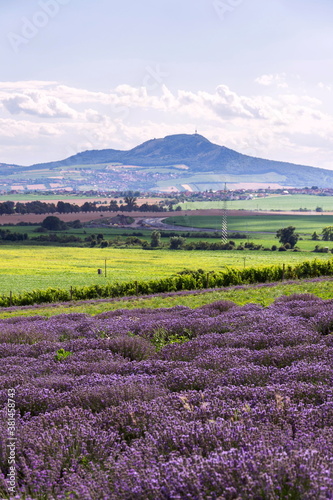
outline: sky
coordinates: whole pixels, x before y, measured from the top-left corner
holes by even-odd
[[[193,134],[196,130],[212,142],[252,156],[333,169],[333,0],[184,0],[0,0],[0,163],[27,165],[62,159],[88,149],[129,149],[147,140],[179,133]]]

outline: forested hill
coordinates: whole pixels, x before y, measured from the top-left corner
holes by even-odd
[[[6,171],[13,175],[31,170],[38,171],[45,169],[52,171],[53,169],[92,166],[111,164],[130,166],[135,175],[135,167],[153,169],[159,174],[164,167],[178,168],[177,176],[182,178],[179,184],[204,184],[206,178],[216,175],[222,183],[225,176],[226,182],[277,182],[281,185],[299,187],[316,185],[322,187],[328,187],[333,186],[333,171],[302,165],[258,158],[245,155],[228,148],[213,143],[204,137],[198,134],[189,135],[185,134],[178,134],[159,139],[152,139],[128,151],[123,151],[111,149],[85,151],[63,160],[24,167],[0,164],[0,175]],[[151,176],[150,182],[146,182],[148,190],[153,187]],[[183,170],[180,177],[179,167]],[[211,179],[207,182],[218,182]]]
[[[198,134],[189,135],[185,134],[171,135],[164,138],[150,140],[128,151],[109,149],[85,151],[59,162],[37,165],[41,167],[53,167],[108,163],[120,163],[125,165],[152,166],[184,165],[188,167],[190,172],[207,172],[219,174],[246,175],[257,175],[259,183],[261,174],[275,173],[284,178],[284,184],[289,185],[302,186],[315,184],[322,186],[333,185],[333,171],[301,165],[258,158],[244,155],[233,150],[213,143],[204,137]]]

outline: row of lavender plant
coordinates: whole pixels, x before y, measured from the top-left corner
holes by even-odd
[[[71,314],[52,317],[13,318],[0,321],[1,434],[0,439],[0,498],[10,498],[8,484],[7,411],[8,391],[14,391],[16,408],[16,494],[12,498],[30,500],[61,499],[161,500],[172,499],[224,500],[241,499],[332,499],[333,483],[332,451],[333,447],[333,301],[320,299],[311,295],[294,295],[280,298],[269,308],[251,304],[241,307],[227,301],[221,301],[193,310],[183,306],[166,309],[117,310],[101,314],[93,318],[85,314]]]
[[[143,295],[158,293],[173,292],[181,290],[192,290],[248,284],[280,281],[286,279],[293,279],[308,278],[333,275],[333,259],[320,261],[316,260],[303,262],[295,266],[274,266],[258,268],[232,269],[221,272],[212,272],[206,273],[202,270],[194,271],[186,271],[168,278],[145,281],[134,281],[123,283],[109,283],[105,285],[96,285],[80,287],[73,287],[69,289],[49,288],[45,290],[34,290],[27,292],[0,296],[0,307],[21,306],[46,303],[63,302],[74,300],[84,300],[98,298]]]

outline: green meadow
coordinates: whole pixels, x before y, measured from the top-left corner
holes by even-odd
[[[228,228],[230,232],[246,233],[246,238],[235,240],[236,245],[252,241],[268,249],[279,243],[275,236],[277,230],[290,225],[295,226],[301,238],[297,244],[301,252],[291,252],[236,250],[232,251],[168,250],[169,238],[162,238],[162,249],[144,250],[140,247],[134,248],[126,248],[126,237],[132,233],[130,229],[120,228],[97,228],[87,227],[67,230],[62,234],[73,234],[83,239],[92,234],[103,233],[105,240],[113,240],[118,237],[118,245],[104,248],[83,246],[61,246],[50,243],[39,245],[28,240],[21,243],[2,241],[0,247],[0,294],[16,293],[51,287],[68,288],[76,286],[132,281],[139,281],[167,277],[185,269],[203,269],[207,271],[220,271],[231,267],[235,268],[254,267],[287,264],[294,265],[305,260],[320,259],[329,259],[332,254],[313,253],[315,245],[333,247],[333,242],[315,241],[311,240],[311,235],[315,230],[319,235],[325,226],[333,225],[333,216],[325,215],[289,215],[274,214],[268,215],[228,217]],[[209,228],[220,231],[222,218],[217,216],[182,215],[178,217],[169,217],[164,220],[171,226],[180,225],[186,227]],[[30,237],[37,236],[36,226],[9,226],[12,232],[28,232]],[[151,230],[142,229],[140,238],[150,241]],[[194,231],[186,241],[190,242],[198,239]],[[206,240],[214,243],[215,238]]]
[[[303,209],[315,211],[318,206],[324,210],[322,211],[333,211],[333,196],[302,195],[271,195],[264,198],[257,198],[246,200],[235,200],[226,202],[230,210],[272,210],[287,211]],[[223,201],[201,201],[199,202],[188,202],[180,203],[182,210],[210,209],[223,208]]]
[[[294,226],[300,237],[297,246],[303,251],[312,252],[317,244],[324,247],[328,246],[331,251],[333,246],[333,242],[320,241],[314,241],[310,238],[315,231],[320,236],[324,227],[333,225],[333,216],[327,215],[322,215],[318,216],[312,215],[289,215],[271,214],[273,215],[237,216],[228,216],[228,232],[239,232],[246,235],[246,240],[234,240],[238,244],[247,240],[263,246],[269,248],[273,245],[280,245],[276,237],[276,233],[278,229],[290,226]],[[220,216],[204,216],[188,215],[166,218],[165,222],[173,226],[192,227],[203,229],[212,229],[221,231],[222,215]]]
[[[9,245],[1,247],[0,268],[0,294],[4,294],[54,287],[66,288],[72,286],[79,286],[139,280],[147,280],[169,276],[185,269],[199,269],[220,271],[232,267],[236,268],[268,266],[276,264],[286,264],[294,265],[305,260],[320,259],[326,260],[331,258],[332,254],[320,254],[304,252],[229,251],[191,251],[159,249],[155,250],[104,248],[45,247]],[[102,269],[102,274],[98,274],[98,269]],[[106,278],[105,274],[105,261],[106,263]]]
[[[296,227],[296,232],[306,235],[311,235],[314,231],[321,232],[324,227],[333,225],[333,215],[282,215],[278,214],[262,215],[258,215],[249,216],[247,215],[233,216],[228,216],[228,230],[231,231],[245,232],[276,233],[277,230],[283,227],[292,226]],[[204,216],[188,215],[173,217],[169,217],[164,221],[169,224],[189,227],[219,229],[222,221],[222,212],[220,216]]]
[[[278,229],[292,225],[300,236],[298,247],[303,251],[313,251],[316,245],[327,246],[331,249],[331,242],[315,241],[310,238],[315,231],[320,235],[324,227],[333,225],[333,215],[284,215],[276,213],[265,215],[258,213],[258,215],[228,216],[228,233],[239,232],[245,235],[243,240],[236,239],[237,244],[248,241],[252,241],[267,248],[280,244],[275,236]],[[2,226],[3,231],[7,229],[12,232],[28,234],[30,239],[19,243],[23,246],[41,245],[48,248],[64,246],[71,247],[91,246],[89,242],[83,242],[88,236],[102,234],[104,239],[117,247],[126,249],[129,245],[126,241],[129,236],[138,236],[142,240],[150,241],[152,231],[145,228],[134,228],[94,227],[88,224],[79,229],[70,228],[64,231],[57,232],[58,235],[72,235],[80,238],[79,242],[59,243],[34,241],[33,239],[39,236],[36,226]],[[163,220],[168,224],[165,229],[169,230],[181,226],[186,229],[191,227],[214,230],[220,233],[222,220],[222,216],[197,216],[194,211],[192,215],[184,215],[167,217]],[[186,238],[187,242],[207,239],[194,231]],[[165,248],[169,246],[169,238],[162,238],[162,244]],[[1,241],[0,246],[13,244],[7,241]],[[142,247],[138,242],[137,246]]]

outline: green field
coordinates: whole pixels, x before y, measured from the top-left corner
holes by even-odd
[[[160,277],[166,277],[184,269],[199,269],[220,271],[232,266],[237,268],[267,266],[278,264],[294,265],[302,261],[318,258],[326,260],[331,258],[331,254],[318,254],[302,252],[229,251],[171,251],[166,249],[149,251],[138,249],[47,247],[37,247],[12,245],[1,247],[0,270],[1,279],[0,286],[0,294],[7,294],[11,291],[18,292],[51,287],[69,288],[71,286],[80,286],[110,282],[120,282],[138,280],[147,280]],[[107,259],[107,277],[104,276],[105,259]],[[103,270],[102,276],[97,274],[98,268]]]
[[[279,246],[278,240],[275,236],[278,229],[290,226],[294,226],[297,232],[300,236],[297,246],[303,251],[313,251],[316,245],[332,248],[333,242],[317,241],[311,240],[311,236],[316,231],[319,236],[324,227],[333,225],[333,216],[327,215],[298,215],[300,216],[273,214],[272,215],[242,216],[228,216],[228,231],[247,234],[247,240],[254,242],[269,248],[273,245]],[[195,227],[203,229],[213,229],[219,231],[221,228],[222,216],[207,216],[186,215],[182,216],[165,218],[166,223],[174,226]],[[246,240],[235,240],[237,244],[246,241]]]
[[[184,185],[191,185],[195,190],[204,191],[212,189],[215,190],[223,190],[226,181],[229,184],[248,183],[256,183],[258,179],[256,175],[252,174],[245,175],[229,174],[225,174],[222,176],[219,174],[208,172],[192,172],[189,174],[185,172],[183,177],[177,177],[174,181],[174,186],[181,190],[182,190]],[[281,183],[287,178],[279,173],[260,173],[260,182],[271,183]],[[156,185],[160,188],[168,188],[170,185],[170,180],[161,180],[156,182]],[[156,167],[161,172],[161,167]]]
[[[279,243],[275,236],[277,229],[291,225],[295,226],[302,239],[297,243],[302,252],[235,251],[171,251],[166,248],[154,250],[144,250],[140,248],[97,248],[66,246],[36,246],[28,241],[23,244],[1,242],[0,271],[1,275],[0,294],[14,293],[51,287],[65,288],[111,282],[120,282],[167,277],[186,268],[220,271],[228,267],[236,268],[266,266],[273,264],[295,264],[302,261],[316,258],[321,259],[329,259],[332,254],[311,253],[316,244],[332,248],[333,242],[315,241],[311,240],[311,236],[314,231],[320,234],[324,226],[333,225],[333,216],[323,215],[317,216],[303,215],[297,216],[289,215],[273,214],[269,216],[228,217],[228,227],[230,232],[240,232],[248,234],[245,240],[235,240],[237,245],[248,240],[268,248]],[[172,225],[177,224],[188,227],[210,228],[219,231],[221,226],[221,217],[213,216],[202,217],[194,216],[167,217],[166,222]],[[86,228],[70,229],[64,233],[78,235],[83,239],[91,234],[103,233],[105,239],[109,240],[119,236],[123,233],[132,234],[123,228]],[[34,226],[17,226],[8,228],[15,232],[28,232],[30,237],[36,235]],[[150,232],[144,229],[142,238],[150,241]],[[169,238],[162,238],[162,245],[168,246]],[[125,245],[126,236],[121,236],[120,245]],[[196,236],[194,232],[186,241],[194,240]],[[98,276],[97,269],[102,269],[102,274]],[[105,277],[105,258],[107,273]],[[212,242],[217,240],[208,239]]]
[[[333,225],[333,215],[284,215],[275,213],[270,215],[236,216],[228,216],[228,233],[239,232],[246,235],[243,240],[236,239],[237,244],[247,241],[252,241],[266,248],[279,244],[275,236],[278,229],[289,226],[294,226],[300,238],[297,246],[303,251],[313,251],[316,245],[332,247],[333,243],[321,241],[314,241],[310,238],[315,231],[320,235],[324,227]],[[72,235],[79,237],[82,241],[61,244],[63,246],[74,246],[79,247],[91,245],[83,240],[90,236],[102,234],[105,240],[119,248],[129,246],[126,242],[127,237],[135,235],[141,239],[150,242],[152,229],[131,228],[95,227],[87,225],[79,229],[69,229],[57,232],[58,235]],[[183,215],[164,218],[166,225],[165,229],[169,230],[180,226],[184,227],[184,232],[188,232],[186,228],[194,227],[204,229],[208,228],[214,230],[220,235],[222,216],[197,216],[194,211],[192,215]],[[29,239],[19,244],[23,246],[41,245],[50,248],[55,243],[34,241],[32,240],[39,236],[36,226],[2,226],[1,229],[17,233],[28,233]],[[214,241],[194,231],[186,239],[186,243],[205,239],[211,242]],[[169,238],[162,238],[162,246],[169,247]],[[13,243],[1,240],[0,245],[8,246]],[[141,247],[140,243],[136,243],[136,247]],[[57,247],[61,246],[58,242]]]
[[[236,200],[227,202],[228,209],[233,210],[237,210],[241,209],[246,210],[278,210],[286,211],[304,209],[315,211],[317,207],[321,207],[325,211],[333,211],[333,196],[299,195],[271,195],[265,198],[256,198],[249,200]],[[217,208],[223,208],[223,201],[204,201],[200,202],[188,202],[180,203],[182,210],[210,209]]]
[[[273,215],[241,216],[228,216],[228,230],[242,232],[246,233],[247,231],[269,233],[275,234],[278,229],[289,226],[294,226],[299,234],[310,235],[316,230],[319,235],[324,227],[333,225],[333,216],[329,215],[322,215],[318,216],[314,215],[289,215],[271,214]],[[209,228],[219,230],[222,222],[222,213],[221,216],[204,216],[188,215],[173,217],[168,217],[164,222],[168,224],[184,226],[188,227]]]

